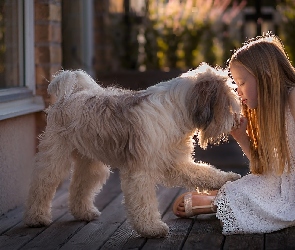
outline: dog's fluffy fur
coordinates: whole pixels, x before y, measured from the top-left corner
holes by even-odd
[[[197,68],[169,81],[160,83],[145,90],[137,91],[124,90],[116,88],[104,88],[97,84],[91,77],[81,70],[73,71],[62,71],[58,73],[48,87],[49,94],[56,96],[56,101],[47,111],[47,127],[40,139],[39,151],[36,156],[35,165],[25,215],[25,223],[30,226],[43,226],[51,223],[51,201],[61,180],[73,169],[70,188],[69,208],[75,219],[91,221],[101,214],[93,204],[94,198],[108,178],[110,171],[109,166],[119,168],[122,188],[124,195],[128,218],[135,230],[144,237],[164,237],[168,231],[167,225],[163,222],[157,208],[155,185],[162,184],[169,186],[182,186],[191,190],[197,187],[212,189],[220,188],[225,182],[237,179],[240,175],[230,172],[224,172],[204,163],[195,163],[192,156],[194,149],[193,137],[197,132],[199,144],[204,148],[210,143],[217,143],[229,133],[235,122],[235,116],[241,112],[237,95],[230,86],[230,82],[225,71],[202,64]]]

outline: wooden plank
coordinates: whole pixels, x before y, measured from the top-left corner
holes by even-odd
[[[76,221],[70,213],[66,212],[63,216],[56,220],[54,224],[47,229],[48,230],[43,231],[24,247],[22,249],[33,249],[31,248],[40,249],[38,248],[47,249],[55,249],[59,248],[67,242],[71,238],[82,228],[87,224],[85,221]],[[118,189],[118,173],[116,173],[111,175],[105,186],[106,190],[110,192],[110,196],[106,196],[103,192],[96,197],[101,202],[97,202],[97,206],[102,209],[115,198],[113,197],[119,193],[120,193],[120,189]],[[54,206],[60,208],[62,205],[58,203],[58,199],[57,202],[54,202]],[[65,194],[64,195],[68,196],[68,188],[64,190]],[[67,202],[63,202],[64,207],[67,211]]]
[[[7,231],[11,228],[17,224],[21,222],[23,215],[23,207],[17,207],[17,208],[12,210],[5,214],[0,217],[0,235]]]
[[[111,176],[101,192],[97,197],[95,203],[103,213],[99,219],[88,223],[77,221],[69,214],[67,206],[68,188],[68,182],[62,185],[58,191],[53,202],[53,215],[54,223],[48,227],[38,228],[28,228],[21,223],[23,210],[21,207],[9,212],[0,218],[0,249],[46,249],[104,249],[181,249],[264,249],[268,250],[277,249],[295,249],[295,227],[288,228],[280,231],[268,234],[231,235],[226,237],[221,234],[221,227],[214,215],[202,215],[192,219],[180,219],[175,217],[171,210],[172,204],[176,197],[183,189],[171,189],[160,187],[158,192],[159,208],[161,213],[163,213],[163,219],[168,225],[170,229],[169,234],[166,238],[156,239],[148,239],[140,237],[131,227],[126,219],[126,215],[123,204],[121,204],[122,196],[118,171],[116,171]]]
[[[196,250],[200,249],[221,249],[224,240],[224,236],[222,234],[222,229],[220,223],[220,221],[216,218],[215,214],[204,214],[195,217],[194,224],[184,244],[183,249],[187,250],[192,249]]]
[[[24,245],[35,237],[43,231],[46,229],[42,228],[33,228],[29,229],[25,227],[22,223],[19,223],[18,225],[4,234],[0,236],[0,249],[10,250],[11,249],[16,250],[14,249],[19,249]]]
[[[126,219],[126,214],[124,208],[121,203],[122,203],[123,196],[121,193],[114,201],[107,205],[99,219],[90,222],[86,225],[78,232],[66,243],[65,243],[61,249],[70,249],[70,250],[87,248],[87,250],[96,249],[100,248],[117,229]]]
[[[0,235],[7,231],[14,226],[21,222],[23,218],[24,206],[20,206],[8,212],[0,217]],[[69,181],[67,180],[66,180],[62,182],[60,186],[57,190],[53,203],[67,190],[68,190]]]
[[[286,250],[290,249],[295,249],[295,227],[291,227],[279,231],[267,234],[265,234],[265,249],[268,250],[273,250],[282,249]]]
[[[163,203],[168,205],[165,213],[163,217],[163,221],[165,221],[169,227],[169,233],[167,237],[163,238],[155,239],[157,238],[151,239],[147,239],[147,241],[144,245],[142,249],[181,249],[185,239],[193,223],[193,219],[182,219],[178,218],[173,214],[172,210],[172,206],[175,199],[179,194],[184,192],[184,190],[179,188],[177,189],[172,189],[168,192],[164,193],[164,195],[161,199]]]
[[[226,250],[243,250],[247,249],[256,250],[263,250],[264,248],[264,235],[262,234],[242,234],[238,235],[232,235],[226,236],[223,249]]]
[[[131,226],[127,220],[125,220],[125,221],[108,240],[103,246],[101,249],[129,249],[130,245],[127,243],[131,242],[131,247],[132,249],[136,248],[140,248],[146,241],[146,239],[141,237],[138,233],[133,230]],[[161,186],[157,192],[158,199],[161,194],[164,190]],[[160,213],[161,211],[159,207]]]
[[[38,249],[47,250],[54,249],[58,249],[67,242],[69,238],[73,237],[73,235],[83,227],[88,222],[82,221],[75,221],[72,215],[66,212],[66,214],[40,234],[22,248],[22,250]]]
[[[145,244],[147,240],[136,233],[131,227],[127,221],[125,221],[103,246],[102,249],[106,250],[107,249],[128,249],[141,248]],[[160,186],[158,190],[157,194],[159,205],[159,210],[161,214],[165,214],[166,210],[172,211],[170,210],[171,206],[170,205],[174,199],[175,196],[179,193],[180,189],[178,188],[167,188]],[[167,224],[165,215],[163,219]]]
[[[114,233],[106,242],[102,247],[101,250],[108,250],[115,249],[113,250],[122,249],[120,250],[127,249],[132,249],[141,248],[146,241],[146,239],[141,237],[141,236],[134,231],[128,221],[126,220]]]
[[[107,181],[105,185],[103,186],[101,191],[96,197],[94,204],[100,211],[102,210],[118,196],[121,192],[120,181],[119,172],[116,168],[110,175],[110,177]]]
[[[46,232],[54,223],[47,227],[31,228],[28,227],[24,225],[22,221],[16,225],[0,236],[0,249],[17,249],[24,246],[25,245],[29,242],[31,241],[43,232]],[[53,204],[52,213],[53,221],[55,221],[66,213],[67,209],[66,202],[68,194],[64,192],[64,194],[60,196],[55,200]]]
[[[186,237],[193,223],[193,219],[175,219],[175,217],[171,214],[165,218],[164,217],[164,221],[168,224],[170,230],[168,236],[165,238],[161,238],[147,239],[147,241],[144,245],[142,249],[144,250],[151,249],[181,249],[181,248]]]
[[[53,224],[49,227],[33,228],[29,228],[25,226],[22,222],[23,213],[23,209],[24,208],[20,207],[12,211],[1,217],[1,231],[3,234],[6,230],[8,232],[0,237],[0,250],[2,247],[14,249],[26,245],[30,241],[36,241],[35,245],[40,246],[46,246],[48,242],[45,240],[53,238],[53,242],[62,242],[62,240],[57,238],[52,232],[52,228],[63,228],[67,219],[70,224],[73,220],[73,217],[67,213],[68,211],[68,204],[67,200],[68,198],[68,194],[69,180],[65,180],[58,189],[52,204],[52,213],[54,222],[58,222],[57,225]],[[120,185],[118,184],[119,176],[117,171],[115,173],[111,175],[105,186],[106,190],[110,191],[110,195],[106,192],[101,194],[97,197],[99,201],[97,203],[101,210],[103,208],[114,199],[114,196],[120,194]],[[74,227],[74,231],[79,230]],[[29,244],[29,248],[30,247],[33,243]],[[57,220],[61,217],[61,221]],[[72,235],[69,233],[69,237]],[[66,236],[64,240],[67,240]],[[20,240],[20,235],[22,236]],[[53,235],[52,237],[49,235]]]

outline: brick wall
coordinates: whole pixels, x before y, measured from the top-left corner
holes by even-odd
[[[34,0],[35,14],[35,56],[36,78],[36,94],[43,96],[47,108],[51,101],[47,93],[47,88],[53,74],[61,69],[62,61],[62,49],[61,18],[61,0]],[[39,134],[43,131],[46,124],[45,114],[41,112],[37,114],[37,129],[36,133]]]
[[[50,102],[49,96],[47,94],[47,88],[48,84],[51,79],[52,75],[57,71],[61,69],[62,61],[62,48],[61,44],[62,40],[61,27],[61,0],[35,0],[35,52],[36,74],[36,94],[44,97],[45,102],[47,107]]]

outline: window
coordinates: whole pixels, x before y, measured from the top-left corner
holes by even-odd
[[[44,106],[42,98],[34,96],[35,92],[35,78],[34,55],[34,0],[0,0],[0,120],[9,118],[42,110]]]
[[[22,86],[25,84],[21,80],[21,76],[22,48],[22,15],[22,2],[17,0],[0,0],[0,88],[4,88]]]
[[[0,89],[18,87],[26,87],[35,93],[34,84],[35,79],[34,62],[34,0],[0,0]]]

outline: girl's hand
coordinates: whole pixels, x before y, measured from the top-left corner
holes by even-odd
[[[233,137],[238,143],[246,139],[248,140],[248,136],[246,132],[248,122],[246,118],[241,116],[239,124],[236,128],[235,126],[230,133]]]
[[[237,142],[246,156],[250,161],[250,143],[249,138],[246,132],[248,122],[246,118],[245,117],[241,117],[240,120],[240,122],[238,126],[232,129],[232,130],[230,133],[232,136]]]

